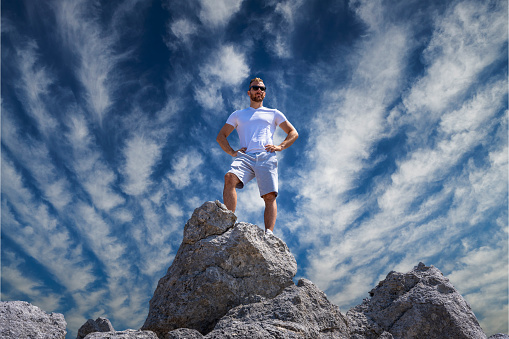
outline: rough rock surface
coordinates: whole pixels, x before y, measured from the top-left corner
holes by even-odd
[[[281,338],[315,338],[320,339],[331,338],[349,338],[349,332],[346,320],[338,307],[329,302],[325,294],[321,291],[311,282],[305,279],[301,279],[297,286],[293,285],[286,288],[281,294],[274,298],[247,305],[241,305],[229,311],[217,324],[214,330],[204,337],[208,339],[237,338],[258,338],[262,339]]]
[[[124,331],[100,332],[94,332],[87,335],[84,339],[158,339],[157,335],[151,331],[145,331],[128,329]]]
[[[362,304],[358,305],[347,312],[352,339],[372,339],[378,338],[382,335],[386,338],[403,339],[420,338],[435,339],[450,338],[481,339],[486,337],[470,307],[449,281],[437,268],[420,263],[413,270],[405,274],[392,272],[370,292],[371,298],[364,300]]]
[[[97,320],[89,319],[82,325],[78,331],[77,339],[82,339],[86,337],[89,333],[98,332],[110,332],[115,331],[109,320],[100,316]]]
[[[196,329],[204,334],[211,331],[218,320],[232,308],[239,305],[258,301],[262,298],[274,298],[285,288],[293,284],[292,278],[296,273],[297,267],[295,259],[284,242],[276,237],[264,237],[264,232],[256,226],[248,223],[235,223],[236,216],[222,204],[217,201],[205,203],[194,211],[193,215],[185,226],[183,241],[172,264],[163,278],[161,278],[150,302],[149,313],[142,329],[155,331],[161,337],[172,330],[180,328]]]
[[[66,322],[63,315],[59,313],[55,313],[47,314],[39,308],[24,301],[11,301],[7,302],[0,302],[0,338],[31,338],[36,339],[40,338],[49,339],[64,339],[66,334]]]
[[[509,339],[509,335],[500,333],[496,334],[495,334],[489,337],[488,339]]]
[[[164,337],[164,339],[199,339],[203,338],[203,335],[199,332],[198,331],[193,329],[181,328],[182,329],[178,329],[168,332]]]

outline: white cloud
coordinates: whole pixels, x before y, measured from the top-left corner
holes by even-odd
[[[176,154],[172,162],[172,171],[168,174],[168,178],[173,185],[174,185],[176,189],[182,189],[190,185],[192,181],[202,181],[202,175],[200,172],[201,166],[204,162],[201,154],[195,150],[191,149],[189,151]]]
[[[93,207],[81,202],[76,205],[76,224],[83,238],[86,239],[86,243],[100,260],[108,267],[108,273],[113,276],[129,274],[129,266],[119,260],[125,253],[126,246],[117,238],[112,230],[112,225],[103,219],[103,218]]]
[[[102,154],[93,136],[89,130],[88,124],[83,115],[76,113],[69,113],[69,117],[67,121],[67,126],[69,131],[66,136],[72,150],[72,157],[71,164],[77,178],[84,189],[90,196],[96,207],[101,209],[107,211],[125,202],[125,199],[114,190],[113,185],[117,179],[116,175],[103,158]]]
[[[171,203],[166,205],[166,212],[171,216],[174,218],[179,218],[183,216],[184,214],[182,207],[175,203]]]
[[[235,50],[234,46],[230,45],[226,45],[219,48],[215,53],[211,59],[211,61],[204,66],[200,68],[200,75],[203,81],[209,83],[214,83],[219,82],[219,86],[238,86],[249,74],[249,68],[246,62],[244,54]]]
[[[194,93],[195,99],[205,108],[214,112],[222,112],[223,108],[223,99],[220,90],[223,87],[239,86],[242,81],[248,77],[249,73],[249,68],[246,62],[244,54],[237,52],[231,44],[219,47],[218,50],[211,54],[211,57],[207,59],[207,63],[200,67],[199,72],[202,83],[200,86],[195,86]]]
[[[21,73],[19,84],[23,91],[23,96],[25,100],[22,101],[25,106],[25,110],[27,114],[34,118],[42,133],[47,136],[58,127],[58,122],[47,110],[45,102],[48,94],[49,88],[54,82],[54,77],[40,61],[38,53],[38,44],[34,41],[28,41],[24,46],[16,48],[17,64]]]
[[[448,277],[465,299],[478,310],[477,315],[482,328],[489,335],[497,333],[507,333],[508,329],[508,324],[507,320],[509,315],[507,306],[508,298],[507,292],[509,287],[507,278],[508,274],[507,245],[507,234],[498,233],[493,235],[503,240],[493,247],[482,247],[466,253]],[[492,306],[500,304],[504,305],[503,310]]]
[[[196,24],[187,19],[179,19],[169,24],[169,27],[172,33],[181,41],[186,44],[189,43],[191,36],[197,33],[198,28]]]
[[[70,184],[62,172],[54,165],[49,151],[45,143],[26,136],[22,133],[22,129],[18,128],[11,117],[9,112],[4,109],[2,116],[2,142],[25,168],[36,181],[37,186],[42,190],[45,198],[56,208],[60,210],[69,204],[72,199]]]
[[[306,255],[309,262],[305,275],[323,289],[342,307],[352,306],[376,284],[375,278],[394,269],[405,273],[420,261],[439,260],[438,266],[453,255],[451,245],[463,241],[475,245],[474,229],[488,224],[493,229],[492,214],[503,219],[504,211],[500,211],[501,201],[507,201],[507,148],[500,146],[508,142],[505,133],[492,134],[495,129],[507,130],[507,120],[500,117],[505,104],[507,82],[495,76],[482,84],[475,78],[495,61],[504,45],[504,37],[485,40],[500,30],[503,11],[493,16],[488,5],[482,6],[474,13],[475,6],[462,4],[436,19],[436,31],[426,51],[426,68],[422,76],[405,92],[402,81],[405,76],[406,58],[413,49],[412,27],[388,25],[379,7],[381,3],[367,2],[358,8],[370,29],[370,34],[356,46],[355,62],[349,59],[344,62],[354,65],[349,82],[341,90],[325,92],[323,97],[328,106],[321,109],[318,120],[312,122],[308,159],[310,163],[294,186],[299,187],[299,208],[301,214],[290,227],[294,232],[307,233],[300,241],[314,246],[316,250]],[[377,164],[375,145],[382,139],[406,132],[405,144],[395,163],[397,168],[374,179],[367,193],[353,196],[349,190],[355,189],[360,175]],[[489,153],[489,160],[473,156],[480,147],[482,154]],[[393,109],[388,105],[397,102],[403,92],[403,104]],[[507,284],[494,283],[494,289],[503,289]],[[474,33],[478,27],[483,34]],[[457,82],[461,82],[460,88],[454,87]],[[508,253],[504,248],[499,253]],[[488,312],[479,304],[479,309]],[[488,23],[493,19],[493,27]]]
[[[240,9],[243,0],[200,0],[201,8],[199,15],[200,20],[206,25],[215,27],[216,26],[224,26],[228,23],[232,16],[236,14]]]
[[[139,195],[145,193],[152,183],[150,179],[154,165],[156,165],[160,158],[161,154],[161,146],[152,140],[141,136],[136,136],[129,140],[128,139],[124,152],[124,156],[126,160],[124,169],[123,169],[125,180],[123,187],[124,192],[131,195]]]
[[[495,4],[486,2],[463,1],[457,3],[442,16],[437,18],[435,30],[432,38],[423,54],[424,60],[427,64],[426,75],[414,85],[405,101],[405,105],[412,114],[425,110],[429,112],[429,119],[437,119],[443,111],[461,99],[461,95],[471,86],[482,71],[493,62],[501,57],[501,52],[507,37],[503,32],[507,30],[506,3]]]
[[[91,271],[91,266],[82,263],[81,247],[73,241],[67,229],[60,224],[56,216],[52,214],[46,205],[37,201],[34,196],[24,184],[21,175],[17,172],[12,163],[2,155],[2,230],[28,254],[43,265],[53,274],[59,277],[61,284],[71,291],[83,289],[96,280]]]
[[[296,17],[302,12],[301,7],[304,1],[300,0],[293,0],[291,1],[277,1],[273,14],[274,15],[267,16],[263,22],[263,27],[266,33],[270,38],[266,39],[265,42],[268,46],[268,51],[274,54],[280,58],[291,58],[291,40],[293,37],[292,33],[295,26]]]
[[[19,267],[24,261],[15,257],[15,254],[11,252],[3,252],[1,255],[10,257],[11,263],[8,265],[2,264],[2,282],[14,287],[17,293],[22,293],[24,298],[28,298],[35,305],[49,313],[58,309],[62,300],[62,296],[55,293],[48,293],[44,287],[43,282],[36,282],[34,277],[28,277],[24,275],[25,272]],[[13,296],[2,294],[2,301],[15,300]]]
[[[58,26],[58,32],[61,36],[64,43],[68,46],[69,50],[74,52],[79,62],[79,67],[76,71],[78,78],[85,89],[88,106],[96,118],[98,123],[102,124],[103,119],[112,103],[111,95],[112,91],[111,73],[119,59],[113,52],[113,44],[115,40],[115,30],[102,31],[96,17],[98,10],[97,5],[85,0],[58,1],[58,7],[56,11],[56,15]]]
[[[351,200],[347,195],[350,189],[355,188],[359,174],[368,164],[367,160],[370,156],[373,146],[382,138],[388,135],[389,127],[385,120],[387,104],[396,99],[401,90],[401,80],[404,75],[402,67],[412,45],[408,40],[406,29],[398,27],[386,27],[388,28],[357,46],[359,54],[352,57],[356,59],[351,82],[338,91],[326,92],[327,107],[320,108],[316,118],[312,122],[309,150],[307,154],[313,169],[306,168],[305,172],[300,173],[301,179],[293,185],[299,188],[299,197],[302,201],[305,220],[297,221],[296,226],[313,227],[313,236],[306,238],[310,241],[316,241],[323,233],[330,234],[338,231],[337,227],[344,228],[336,223],[334,217],[338,207],[346,204],[346,199]],[[352,203],[348,214],[352,216],[363,214],[364,210],[351,211]]]

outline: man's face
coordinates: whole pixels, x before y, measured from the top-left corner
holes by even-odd
[[[264,83],[262,82],[253,82],[250,84],[250,88],[248,92],[248,93],[252,101],[257,102],[261,102],[264,100],[265,96],[266,93],[260,89],[255,90],[252,86],[265,87]]]

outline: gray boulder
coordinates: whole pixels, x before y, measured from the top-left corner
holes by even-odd
[[[205,336],[206,339],[241,338],[258,338],[262,339],[281,338],[314,338],[318,339],[335,338],[350,338],[346,319],[337,306],[330,303],[325,294],[309,281],[301,278],[297,286],[293,285],[287,287],[283,292],[273,299],[267,299],[253,304],[237,306],[228,312],[217,324],[214,330]]]
[[[488,339],[509,339],[509,335],[500,333],[496,334],[495,334],[489,337]]]
[[[64,339],[66,334],[66,322],[63,315],[59,313],[54,313],[48,314],[36,306],[24,301],[11,301],[7,302],[0,302],[0,338],[10,338],[17,339],[22,338],[43,339]]]
[[[403,339],[420,338],[435,339],[450,338],[481,339],[486,337],[469,305],[448,280],[437,268],[420,263],[413,270],[405,274],[392,272],[370,292],[371,299],[365,299],[363,303],[351,309],[347,313],[352,339],[373,339],[378,338],[382,335],[386,338]]]
[[[89,319],[80,328],[77,335],[77,339],[82,339],[86,337],[89,333],[98,332],[110,332],[115,331],[111,323],[107,318],[100,317],[95,320]]]
[[[193,329],[181,328],[182,329],[178,329],[168,332],[164,337],[164,339],[202,339],[203,335],[199,332],[198,331]]]
[[[94,332],[87,335],[84,339],[158,339],[157,335],[153,331],[149,331],[135,330],[130,329],[123,331],[101,332]]]
[[[296,261],[285,243],[276,237],[264,237],[264,233],[258,226],[247,223],[235,223],[236,216],[222,204],[217,201],[205,203],[194,211],[193,215],[185,226],[183,241],[172,264],[163,278],[161,278],[150,302],[149,313],[142,329],[155,331],[161,337],[174,329],[183,328],[195,329],[204,334],[211,331],[219,319],[235,306],[259,301],[263,298],[274,298],[290,285],[294,285],[292,279],[297,270]]]

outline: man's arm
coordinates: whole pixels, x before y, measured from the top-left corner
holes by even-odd
[[[232,133],[235,128],[235,127],[231,125],[226,123],[221,129],[218,134],[216,138],[216,140],[222,149],[228,154],[234,157],[235,157],[237,156],[237,152],[241,151],[245,151],[246,149],[245,147],[238,150],[236,151],[232,149],[227,139],[228,136]]]
[[[291,146],[298,137],[299,136],[297,131],[291,123],[287,120],[278,125],[280,126],[287,135],[283,142],[278,146],[272,145],[267,145],[266,144],[265,149],[270,152],[281,151]]]

